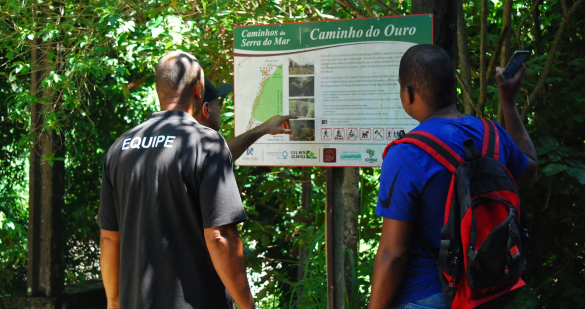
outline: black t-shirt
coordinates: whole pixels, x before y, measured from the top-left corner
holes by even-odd
[[[122,135],[109,149],[105,161],[102,181],[100,207],[97,222],[101,229],[120,232],[120,308],[232,308],[233,304],[212,263],[204,238],[204,229],[247,220],[234,176],[230,151],[223,137],[215,131],[200,124],[189,114],[179,111],[164,111],[151,114],[148,120]]]

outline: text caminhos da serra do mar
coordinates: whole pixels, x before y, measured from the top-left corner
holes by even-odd
[[[337,30],[329,30],[323,31],[319,28],[314,28],[309,35],[311,40],[315,41],[322,40],[345,39],[352,39],[365,37],[368,38],[374,38],[382,35],[386,37],[397,36],[413,36],[416,32],[416,27],[396,27],[390,23],[383,30],[376,28],[372,25],[369,29],[354,29],[354,27],[350,27],[347,29],[343,29],[339,26]],[[253,31],[245,30],[242,33],[242,37],[244,38],[241,43],[242,47],[250,46],[287,45],[291,40],[279,37],[285,35],[286,31],[270,30],[265,30],[257,30]],[[258,38],[260,37],[265,37],[264,40],[252,40],[248,38]]]

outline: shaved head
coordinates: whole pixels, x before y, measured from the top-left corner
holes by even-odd
[[[411,87],[426,101],[435,109],[439,109],[456,103],[456,81],[455,74],[450,56],[444,49],[436,45],[420,44],[409,48],[403,56],[400,62],[399,73],[399,77],[402,88]]]
[[[192,55],[188,53],[180,51],[174,51],[166,54],[160,59],[155,69],[156,77],[156,86],[158,95],[162,106],[169,100],[180,104],[186,104],[196,97],[192,96],[198,80],[204,89],[203,71],[197,59]],[[196,100],[194,107],[195,111],[198,112],[201,106],[202,100]]]

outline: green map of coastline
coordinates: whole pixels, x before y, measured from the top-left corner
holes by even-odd
[[[258,92],[254,100],[252,108],[251,117],[248,125],[246,131],[250,130],[255,121],[264,122],[275,115],[283,115],[283,65],[270,64],[268,66],[260,68],[261,75],[263,73],[263,78],[258,88]]]

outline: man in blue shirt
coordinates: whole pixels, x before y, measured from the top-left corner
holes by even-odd
[[[425,249],[425,242],[438,255],[446,201],[452,174],[434,158],[416,145],[403,143],[390,147],[383,162],[376,214],[383,217],[382,235],[375,260],[369,308],[406,308],[408,303],[413,308],[449,308],[442,294],[435,259]],[[463,141],[471,137],[477,148],[481,150],[484,130],[481,120],[475,117],[459,113],[456,108],[456,86],[455,75],[450,57],[442,48],[432,45],[416,45],[409,49],[401,60],[399,71],[400,97],[404,110],[421,124],[414,130],[427,132],[437,137],[464,158]],[[524,65],[512,79],[504,80],[502,68],[497,68],[496,77],[498,83],[507,132],[498,123],[500,160],[509,170],[519,186],[532,183],[536,179],[537,159],[535,148],[522,123],[515,104],[515,98],[522,85],[526,69]]]

